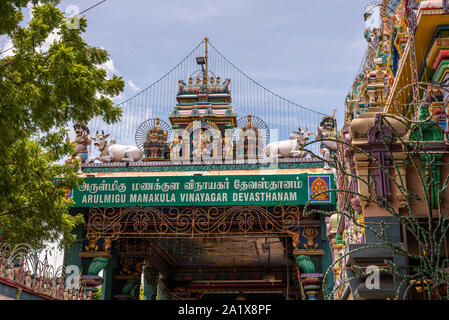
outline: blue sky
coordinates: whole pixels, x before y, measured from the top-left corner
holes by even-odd
[[[350,87],[366,47],[363,32],[364,27],[363,14],[369,2],[361,0],[327,0],[317,1],[295,0],[230,0],[226,1],[200,0],[178,1],[108,0],[86,13],[88,27],[85,36],[88,44],[103,47],[110,53],[111,60],[106,68],[122,76],[126,82],[126,89],[116,101],[124,100],[152,83],[187,55],[204,37],[208,36],[215,47],[244,72],[269,89],[294,102],[325,113],[332,113],[333,109],[338,108],[337,118],[343,119],[344,99]],[[64,11],[71,5],[77,5],[81,11],[99,2],[95,0],[61,1],[60,8]]]
[[[292,101],[318,111],[330,114],[337,107],[337,118],[341,124],[345,99],[366,48],[363,32],[365,26],[363,14],[369,1],[361,0],[324,0],[320,1],[302,0],[230,0],[226,1],[204,0],[181,1],[177,0],[154,1],[134,0],[108,0],[86,13],[88,25],[85,37],[88,44],[105,48],[110,54],[110,61],[104,66],[107,70],[123,77],[126,82],[125,91],[115,101],[123,101],[157,80],[191,51],[207,35],[215,47],[239,68],[267,88]],[[100,0],[63,0],[59,6],[65,12],[70,5],[76,5],[82,12]],[[0,42],[0,47],[9,48],[8,40],[3,38]]]

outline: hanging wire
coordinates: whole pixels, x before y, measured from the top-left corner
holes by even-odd
[[[295,103],[278,95],[257,82],[238,68],[218,51],[209,41],[209,63],[210,71],[221,78],[222,85],[227,77],[231,79],[230,89],[232,98],[232,105],[238,118],[251,114],[260,118],[266,122],[270,130],[278,130],[278,140],[287,139],[290,134],[299,127],[306,128],[312,131],[317,127],[324,114]],[[112,138],[116,139],[117,143],[129,145],[134,145],[134,136],[139,125],[150,118],[158,117],[162,120],[169,122],[168,118],[169,114],[176,104],[176,96],[178,88],[178,81],[183,80],[187,85],[189,77],[198,69],[195,58],[204,55],[205,42],[202,41],[183,59],[165,74],[149,86],[117,105],[122,108],[122,114],[121,121],[112,125],[106,125],[99,116],[90,121],[89,127],[94,134],[98,130],[105,130],[105,134],[110,133]],[[313,152],[319,152],[312,147]]]

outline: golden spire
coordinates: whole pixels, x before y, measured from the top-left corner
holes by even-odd
[[[156,120],[156,125],[159,126],[160,122],[159,117],[157,117]]]
[[[251,124],[251,115],[249,112],[248,117],[248,123]]]
[[[209,39],[207,36],[204,38],[205,44],[205,76],[205,85],[207,85],[208,81],[208,43]]]

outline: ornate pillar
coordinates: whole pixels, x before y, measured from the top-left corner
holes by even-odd
[[[369,180],[369,167],[370,163],[369,159],[365,154],[359,153],[354,153],[354,164],[357,176],[365,181],[369,183],[368,178]],[[368,203],[368,199],[366,199],[370,197],[370,192],[368,184],[363,182],[359,180],[358,183],[358,188],[357,192],[365,197],[358,196],[358,198],[362,206],[362,207],[366,207]]]
[[[407,191],[406,172],[406,166],[407,154],[402,152],[394,152],[393,155],[393,165],[395,168],[392,174],[397,184],[401,186]],[[405,197],[399,190],[396,186],[392,187],[397,189],[397,193],[396,197],[399,201],[398,208],[404,208],[407,204]]]
[[[301,255],[295,258],[298,266],[304,273],[301,274],[301,280],[307,300],[317,300],[317,296],[321,289],[323,274],[317,273],[315,271],[315,266],[308,255]]]

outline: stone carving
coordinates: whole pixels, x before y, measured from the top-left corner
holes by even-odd
[[[98,160],[105,163],[110,162],[135,162],[140,160],[143,156],[143,152],[139,150],[136,146],[129,146],[116,144],[113,138],[109,143],[106,139],[111,135],[109,134],[104,135],[103,129],[101,135],[96,131],[96,137],[92,140],[96,141],[95,144],[101,152],[100,156],[96,157],[89,162],[92,163],[96,160]]]
[[[392,128],[388,125],[383,123],[382,118],[382,114],[378,113],[380,114],[376,114],[374,124],[370,127],[369,128],[367,132],[368,142],[371,143],[390,143],[394,141],[394,134]]]

